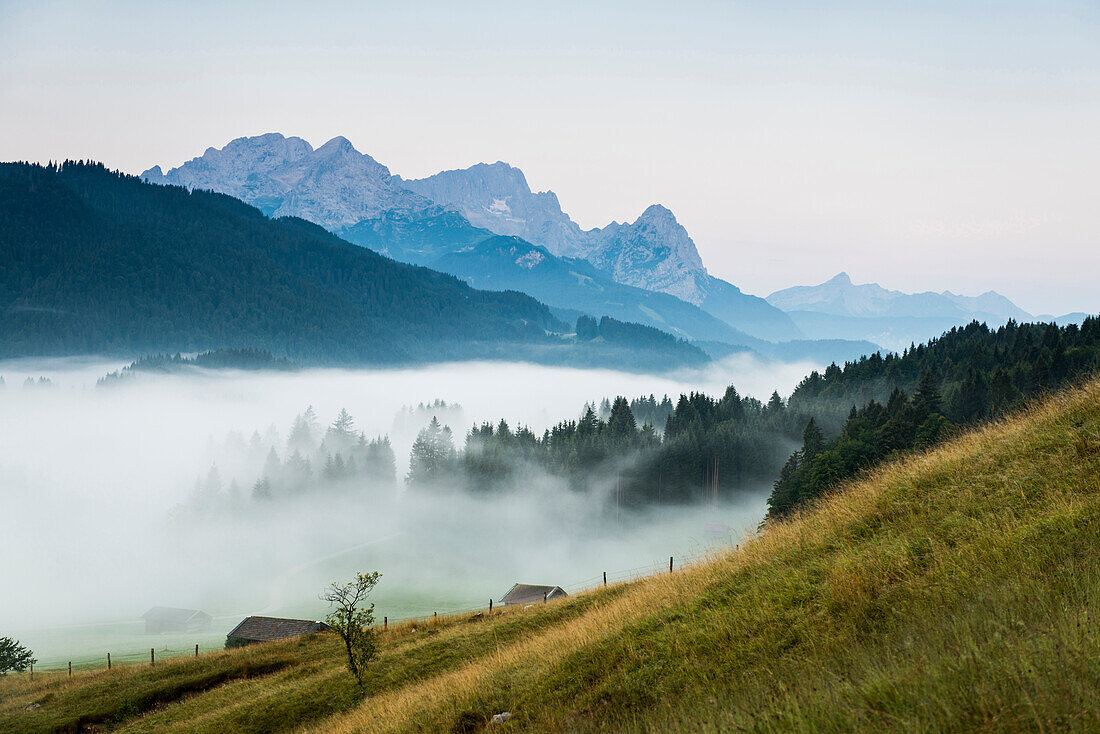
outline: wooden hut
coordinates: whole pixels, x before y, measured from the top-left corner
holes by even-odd
[[[543,602],[567,596],[566,592],[559,586],[533,585],[517,583],[500,599],[500,603],[507,606],[514,605],[524,605]]]
[[[273,641],[294,638],[309,634],[332,630],[327,624],[317,621],[257,616],[249,616],[228,633],[225,647],[237,647],[259,642]]]

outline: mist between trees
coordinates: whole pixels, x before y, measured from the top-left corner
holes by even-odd
[[[731,386],[720,399],[696,392],[680,395],[675,403],[668,397],[617,398],[583,406],[577,419],[561,421],[539,434],[523,424],[511,427],[506,419],[474,425],[457,442],[451,424],[463,420],[462,406],[441,401],[404,408],[395,419],[395,430],[415,433],[405,477],[398,476],[396,455],[388,435],[370,436],[356,429],[354,417],[343,408],[326,427],[311,406],[295,418],[284,441],[275,430],[255,431],[247,441],[239,434],[232,434],[215,450],[220,459],[197,484],[185,510],[199,513],[251,503],[265,503],[329,492],[362,492],[380,502],[389,502],[400,487],[428,495],[457,492],[479,495],[565,490],[589,498],[595,511],[614,512],[657,504],[716,504],[771,482],[790,453],[807,422],[807,415],[789,410],[776,392],[767,403],[742,396]],[[223,477],[224,467],[231,467],[232,477]]]
[[[464,418],[460,406],[438,402],[399,414],[395,426],[420,429],[410,451],[406,487],[419,492],[462,491],[476,494],[530,491],[541,477],[553,478],[574,493],[593,493],[603,512],[668,504],[717,503],[749,488],[775,482],[769,503],[772,516],[781,516],[847,478],[893,454],[931,446],[961,427],[1001,415],[1029,397],[1090,373],[1100,361],[1100,322],[1090,317],[1080,326],[1008,324],[995,331],[977,322],[897,355],[876,353],[841,368],[835,364],[802,380],[787,405],[776,391],[766,403],[743,397],[730,385],[720,399],[698,392],[682,393],[674,404],[667,396],[605,399],[597,406],[586,403],[578,418],[561,421],[539,434],[522,424],[510,425],[505,418],[475,424],[457,441],[453,430]],[[268,447],[264,466],[251,491],[256,500],[357,480],[382,489],[397,484],[396,463],[388,438],[355,434],[353,418],[344,410],[324,432],[311,408],[296,418],[281,457],[274,445]],[[253,464],[264,446],[258,433],[252,437]],[[826,431],[838,436],[826,447]]]

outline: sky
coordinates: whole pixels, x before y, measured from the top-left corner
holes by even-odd
[[[564,209],[585,228],[636,218],[651,202],[667,205],[691,233],[710,272],[758,295],[848,272],[854,280],[907,291],[943,290],[972,295],[994,288],[1034,314],[1098,310],[1100,298],[1100,2],[858,2],[506,3],[400,2],[69,2],[0,0],[0,161],[92,158],[134,174],[158,163],[166,169],[237,137],[273,131],[304,137],[316,146],[339,134],[405,178],[501,159],[523,169],[533,189],[556,191]]]

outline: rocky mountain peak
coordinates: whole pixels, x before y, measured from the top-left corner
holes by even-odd
[[[146,180],[212,190],[232,195],[258,207],[271,216],[299,216],[335,232],[387,211],[411,212],[432,208],[431,202],[395,184],[388,169],[368,155],[359,153],[347,138],[336,136],[316,150],[305,140],[276,133],[235,139],[220,149],[210,148],[203,155],[163,174],[157,166],[142,175]]]
[[[459,213],[472,224],[498,234],[518,237],[543,246],[556,255],[582,256],[588,247],[588,241],[580,228],[562,210],[554,192],[532,192],[522,170],[500,161],[492,164],[479,163],[466,169],[444,171],[424,179],[408,180],[398,179],[400,185],[431,200],[442,207]]]
[[[601,229],[583,230],[561,208],[558,198],[552,191],[532,192],[522,170],[499,161],[492,164],[479,163],[466,169],[446,171],[424,179],[401,181],[402,185],[461,215],[473,224],[498,234],[516,236],[545,247],[555,255],[587,259],[621,283],[669,293],[698,304],[706,297],[700,286],[707,274],[694,242],[670,210],[659,204],[650,205],[633,223],[613,223]]]
[[[677,225],[678,223],[672,211],[660,204],[650,204],[637,219],[635,224],[646,223]]]
[[[342,153],[351,152],[357,152],[352,144],[346,137],[340,136],[335,136],[324,144],[318,150],[318,152],[325,151],[337,151]]]
[[[706,285],[707,273],[695,244],[686,230],[676,219],[672,212],[661,204],[650,205],[633,223],[613,223],[602,229],[588,232],[593,244],[586,257],[596,266],[610,273],[618,282],[668,293],[699,306],[706,297]]]

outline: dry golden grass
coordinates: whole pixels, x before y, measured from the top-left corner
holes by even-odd
[[[310,731],[478,730],[496,711],[511,710],[510,730],[848,730],[868,728],[912,730],[1100,728],[1096,698],[1100,691],[1100,646],[1095,629],[1078,621],[1095,617],[1100,563],[1100,382],[1092,382],[1004,422],[970,433],[937,450],[891,463],[706,565],[633,583],[625,595],[449,672],[378,696],[351,712],[313,726]]]
[[[632,583],[629,595],[600,604],[581,617],[548,627],[451,672],[375,697],[366,705],[351,712],[339,722],[325,721],[315,727],[314,731],[387,731],[397,722],[412,718],[421,710],[448,700],[458,702],[484,684],[495,670],[520,664],[533,672],[554,664],[561,655],[574,651],[592,640],[644,615],[649,610],[669,603],[677,597],[696,592],[705,573],[703,567],[693,567],[675,574],[656,576]],[[524,614],[521,609],[510,614]],[[557,601],[550,604],[563,604],[568,602]]]

